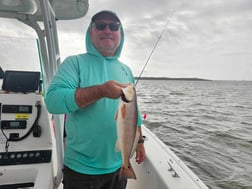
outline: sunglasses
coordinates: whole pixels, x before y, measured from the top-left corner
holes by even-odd
[[[95,22],[93,26],[95,26],[96,29],[100,31],[105,30],[107,26],[108,26],[111,31],[118,31],[120,27],[120,23],[113,22],[106,24],[108,23],[100,22]]]

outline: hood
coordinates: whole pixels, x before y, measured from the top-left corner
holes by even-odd
[[[117,49],[114,56],[106,57],[103,56],[95,47],[92,43],[91,40],[90,36],[90,32],[89,32],[91,28],[92,22],[90,22],[89,26],[86,33],[86,45],[87,53],[90,54],[101,57],[106,58],[112,59],[116,59],[120,57],[122,50],[124,42],[124,31],[122,25],[121,26],[121,39],[120,44]]]

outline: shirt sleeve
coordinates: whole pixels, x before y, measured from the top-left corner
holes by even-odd
[[[45,98],[45,103],[48,110],[51,113],[57,114],[68,113],[75,110],[79,109],[77,104],[75,100],[75,91],[79,84],[79,78],[77,60],[74,56],[67,58],[60,66],[51,83],[46,93]]]

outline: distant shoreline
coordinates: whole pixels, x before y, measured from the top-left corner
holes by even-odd
[[[137,79],[142,80],[178,80],[193,81],[212,81],[208,79],[198,78],[178,78],[162,77],[144,77],[138,78],[140,77],[135,77],[136,80],[139,80]]]

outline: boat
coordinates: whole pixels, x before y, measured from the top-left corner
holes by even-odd
[[[61,60],[59,50],[57,28],[57,20],[70,20],[84,17],[87,13],[89,4],[88,0],[0,0],[0,17],[10,19],[14,19],[19,21],[34,29],[38,38],[39,55],[41,56],[41,71],[19,70],[4,70],[0,69],[0,81],[2,84],[0,91],[0,124],[1,128],[0,133],[0,189],[18,189],[23,188],[46,189],[58,189],[62,188],[62,170],[64,152],[63,141],[63,129],[64,119],[63,115],[52,115],[46,111],[43,94],[45,91],[57,70]],[[146,159],[141,165],[136,164],[133,157],[131,161],[137,176],[136,180],[129,179],[127,189],[206,189],[208,188],[192,170],[152,132],[148,128],[143,125],[143,134],[145,136]]]

